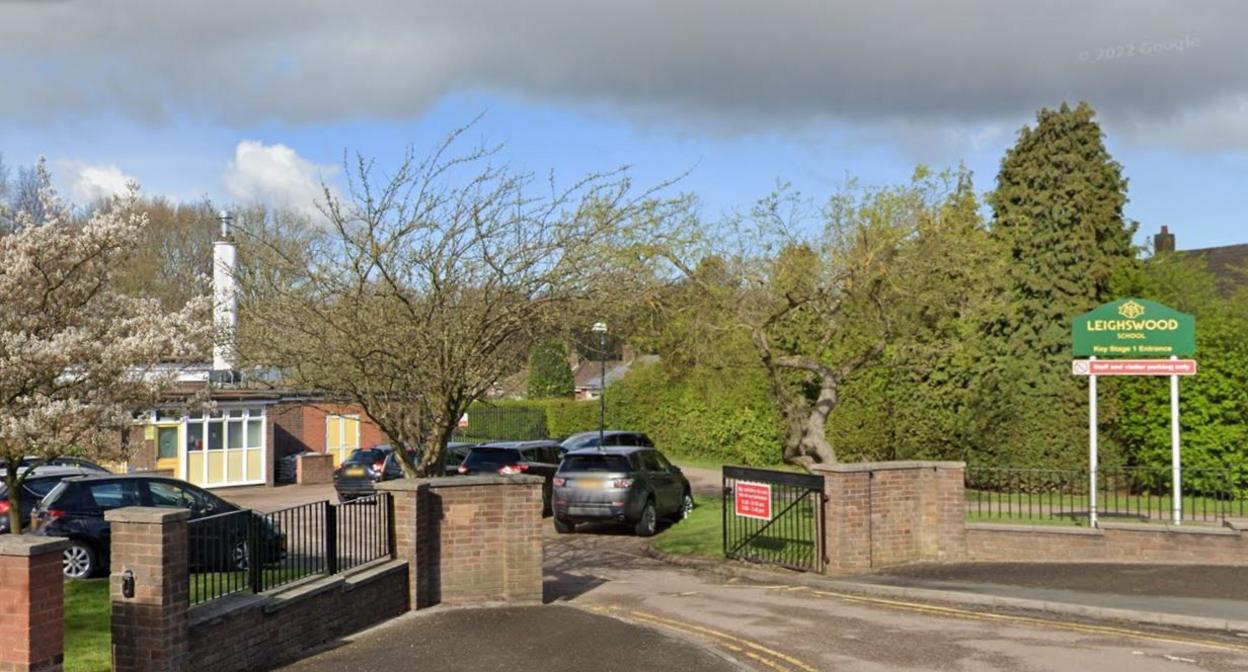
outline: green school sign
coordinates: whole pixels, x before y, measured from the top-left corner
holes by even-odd
[[[1074,356],[1094,356],[1098,358],[1167,358],[1172,356],[1187,357],[1195,354],[1196,346],[1194,316],[1180,312],[1162,304],[1144,299],[1128,298],[1107,303],[1074,319],[1073,327]]]

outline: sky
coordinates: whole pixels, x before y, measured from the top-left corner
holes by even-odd
[[[588,173],[626,166],[642,187],[681,178],[669,189],[695,193],[705,218],[743,209],[785,182],[818,203],[853,179],[872,186],[905,182],[918,164],[972,169],[978,190],[991,189],[1002,155],[1039,108],[1087,99],[1097,111],[1111,152],[1130,181],[1127,217],[1140,221],[1139,241],[1168,224],[1182,250],[1248,241],[1248,51],[1241,47],[1248,5],[1238,0],[1055,0],[1045,3],[981,0],[843,2],[832,0],[501,1],[339,0],[0,0],[0,152],[9,166],[45,157],[62,192],[81,202],[120,191],[133,178],[147,194],[312,210],[322,181],[341,189],[344,157],[358,153],[393,168],[409,147],[420,155],[475,118],[468,139],[502,146],[497,160],[568,183]]]

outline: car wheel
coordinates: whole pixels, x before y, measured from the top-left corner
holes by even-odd
[[[690,493],[686,493],[683,497],[682,504],[677,517],[681,520],[687,519],[691,514],[695,506],[693,497]]]
[[[71,579],[84,579],[89,578],[96,572],[97,560],[95,552],[89,545],[78,541],[71,541],[70,545],[63,553],[63,575]]]
[[[639,519],[634,528],[636,535],[642,537],[649,537],[655,535],[657,528],[657,515],[653,500],[647,500],[646,504]]]
[[[557,533],[564,534],[574,533],[576,525],[571,521],[566,521],[556,517],[554,520],[554,527]]]

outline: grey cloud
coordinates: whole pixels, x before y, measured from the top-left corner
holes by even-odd
[[[281,0],[72,0],[54,3],[0,3],[0,119],[25,122],[90,115],[105,110],[155,122],[177,113],[230,123],[273,121],[312,123],[364,116],[402,118],[416,115],[449,91],[484,88],[521,96],[614,106],[643,118],[672,118],[728,130],[829,121],[885,127],[991,123],[1065,100],[1089,99],[1106,117],[1138,130],[1182,122],[1174,141],[1200,147],[1206,116],[1210,134],[1231,125],[1242,131],[1226,101],[1248,93],[1248,52],[1240,47],[1248,4],[1234,0],[1117,0],[1028,3],[991,0],[836,2],[825,0],[634,0],[626,2],[464,0],[460,2]]]

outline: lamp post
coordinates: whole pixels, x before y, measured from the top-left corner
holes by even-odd
[[[596,322],[592,327],[593,332],[599,334],[600,346],[600,426],[598,447],[600,451],[604,443],[605,435],[605,364],[606,360],[605,343],[607,331],[607,325],[603,322]]]

